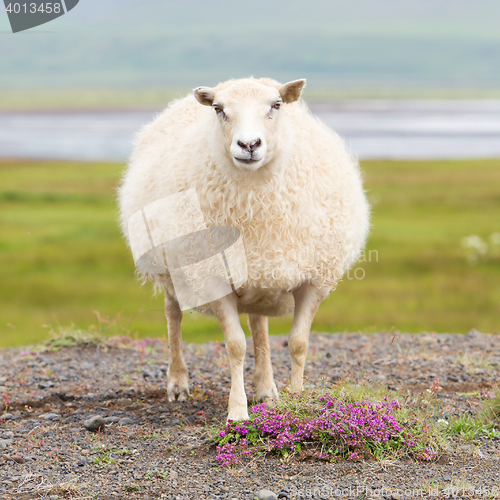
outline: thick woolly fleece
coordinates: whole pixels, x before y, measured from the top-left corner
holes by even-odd
[[[293,297],[290,291],[305,282],[334,289],[343,275],[359,257],[365,243],[369,228],[369,206],[364,192],[358,163],[347,151],[342,139],[312,114],[303,100],[283,105],[274,124],[268,126],[266,139],[272,154],[272,160],[254,172],[237,169],[221,137],[219,118],[210,106],[202,106],[192,95],[172,102],[153,122],[142,128],[119,191],[120,220],[123,233],[128,240],[128,221],[133,214],[153,202],[172,194],[192,188],[196,190],[206,225],[235,227],[242,233],[249,278],[239,290],[239,311],[272,316],[281,315],[293,311]],[[264,87],[280,88],[280,84],[273,79],[249,79],[225,81],[214,88],[216,94],[221,91],[230,92],[235,103],[253,100],[257,105]],[[169,294],[174,295],[168,273],[146,276],[164,286]],[[199,311],[211,314],[210,305],[199,307]]]

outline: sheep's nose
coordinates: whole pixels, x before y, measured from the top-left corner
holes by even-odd
[[[243,143],[242,141],[238,141],[237,144],[243,149],[247,151],[253,152],[256,149],[261,146],[262,142],[261,139],[257,139],[249,143]]]

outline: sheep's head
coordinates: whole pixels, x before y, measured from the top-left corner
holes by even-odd
[[[200,87],[194,90],[195,97],[201,104],[212,107],[217,120],[215,133],[223,139],[226,154],[239,169],[249,171],[255,171],[272,160],[276,156],[282,111],[280,107],[298,100],[305,84],[305,80],[296,80],[283,85],[272,85],[251,79],[235,81],[221,88]]]

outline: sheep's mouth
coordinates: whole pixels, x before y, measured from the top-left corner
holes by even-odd
[[[251,164],[256,163],[262,160],[260,159],[244,159],[235,157],[233,158],[239,162],[241,162],[247,164]]]

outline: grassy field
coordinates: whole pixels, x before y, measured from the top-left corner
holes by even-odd
[[[465,332],[474,327],[485,332],[500,332],[500,255],[493,245],[474,265],[468,262],[461,238],[474,234],[487,241],[491,234],[500,231],[500,160],[433,162],[371,161],[361,163],[366,175],[366,187],[373,205],[372,232],[365,257],[322,305],[316,317],[313,329],[324,331],[373,331],[396,328],[402,331]],[[99,315],[107,332],[131,335],[161,337],[167,334],[161,295],[153,298],[150,285],[140,286],[135,279],[132,257],[119,235],[114,191],[123,168],[120,164],[16,161],[0,160],[0,346],[20,345],[45,340],[51,325],[54,329],[71,325],[84,328],[96,323]],[[184,321],[185,339],[193,342],[222,337],[217,321],[189,312]],[[271,333],[284,333],[291,327],[291,317],[271,320]],[[106,318],[116,320],[106,325]]]

